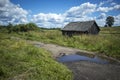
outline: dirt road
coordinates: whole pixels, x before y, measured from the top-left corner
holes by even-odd
[[[37,47],[40,47],[45,49],[51,52],[53,57],[58,57],[60,53],[65,53],[66,55],[71,54],[79,53],[82,52],[80,53],[93,54],[94,55],[96,53],[86,51],[73,48],[71,48],[60,46],[53,44],[47,44],[39,42],[33,41],[28,41]]]
[[[62,64],[66,65],[70,70],[72,70],[74,76],[74,80],[120,80],[120,65],[118,64],[100,64],[92,62],[86,61],[81,61],[77,62],[66,62]],[[30,41],[30,43],[31,43],[37,47],[41,47],[51,52],[54,58],[58,57],[60,53],[73,54],[77,52],[80,52],[86,54],[94,54],[95,56],[95,53],[85,51],[72,48],[64,47],[52,44],[46,44],[39,42],[34,41]]]

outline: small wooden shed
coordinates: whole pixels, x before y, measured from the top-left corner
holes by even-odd
[[[68,24],[62,29],[61,30],[63,35],[68,35],[69,36],[81,34],[98,34],[100,30],[100,29],[96,22],[93,20],[94,21],[90,21],[78,22],[71,22]]]

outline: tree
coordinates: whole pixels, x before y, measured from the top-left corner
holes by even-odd
[[[105,24],[104,27],[107,27],[107,24]]]
[[[13,25],[10,23],[7,25],[8,33],[11,33],[13,30]]]
[[[26,26],[28,31],[33,31],[38,29],[38,26],[34,23],[30,23],[26,24]]]
[[[109,15],[106,19],[106,25],[110,27],[112,27],[112,26],[114,23],[114,17],[110,16]]]

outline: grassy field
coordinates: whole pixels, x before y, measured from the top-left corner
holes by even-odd
[[[25,33],[21,32],[20,32],[14,36],[18,36],[25,39],[30,40],[35,40],[40,41],[46,43],[52,43],[60,45],[65,46],[76,48],[89,51],[93,51],[101,54],[106,54],[104,55],[110,56],[115,58],[120,59],[120,27],[114,27],[110,28],[101,28],[101,30],[99,34],[100,35],[80,35],[71,37],[63,36],[60,30],[42,30],[38,31],[34,32],[36,31],[24,32]]]
[[[50,53],[43,49],[38,48],[26,43],[24,40],[14,40],[10,38],[14,34],[10,34],[0,33],[0,80],[72,80],[72,75],[71,71],[69,71],[66,67],[52,59]]]
[[[99,35],[79,35],[71,37],[64,36],[62,35],[60,30],[49,30],[41,29],[36,31],[22,32],[17,32],[7,33],[7,31],[5,30],[1,30],[0,35],[0,80],[72,80],[72,73],[66,67],[61,64],[60,64],[51,58],[51,54],[47,51],[43,49],[38,48],[26,43],[25,40],[33,40],[42,42],[46,43],[50,43],[57,44],[63,46],[71,47],[89,51],[97,52],[97,53],[113,57],[119,59],[120,59],[120,27],[113,27],[111,28],[101,28]],[[18,37],[24,39],[22,40],[15,40],[10,38],[12,37]]]

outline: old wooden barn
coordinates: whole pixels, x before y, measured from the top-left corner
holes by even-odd
[[[81,34],[98,34],[100,30],[100,29],[96,22],[94,21],[86,21],[82,22],[71,22],[68,24],[62,29],[61,30],[63,35],[68,35],[69,36]]]

